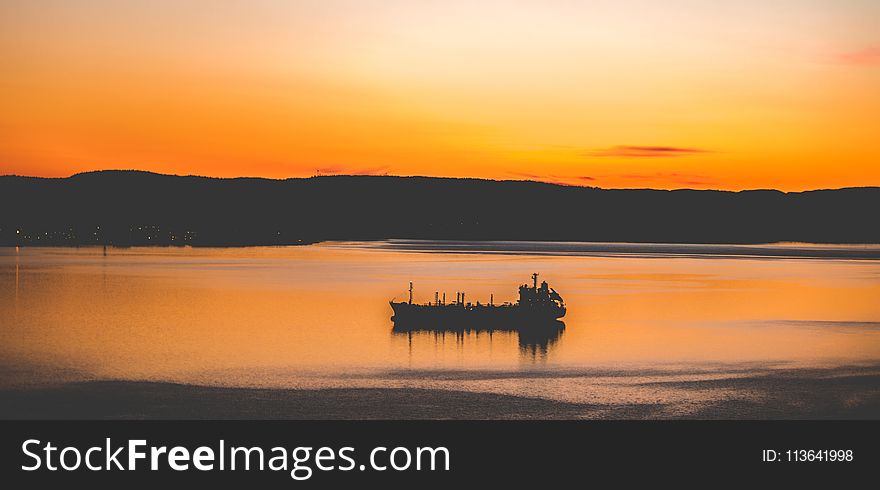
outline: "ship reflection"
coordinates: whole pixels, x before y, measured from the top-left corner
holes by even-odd
[[[523,325],[499,325],[495,324],[469,325],[463,326],[447,324],[417,324],[395,321],[391,331],[393,335],[407,336],[411,339],[414,334],[434,334],[438,341],[448,335],[454,336],[460,342],[467,337],[486,334],[491,338],[494,333],[511,334],[517,334],[519,347],[522,354],[533,358],[540,357],[545,357],[561,338],[565,329],[565,323],[558,320],[551,321],[539,322]]]

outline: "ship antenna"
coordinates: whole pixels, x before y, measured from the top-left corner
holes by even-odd
[[[409,284],[409,304],[412,304],[413,294],[413,284],[411,281]]]
[[[538,273],[534,273],[532,274],[533,282],[533,286],[536,290],[537,288],[537,283]]]

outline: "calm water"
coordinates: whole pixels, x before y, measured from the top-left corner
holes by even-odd
[[[686,405],[705,398],[746,397],[750,394],[651,388],[651,380],[709,378],[780,367],[874,365],[880,358],[880,249],[873,247],[821,247],[805,245],[746,247],[545,244],[475,244],[394,241],[232,249],[147,248],[130,249],[0,248],[0,362],[5,366],[3,384],[23,384],[70,379],[148,379],[234,386],[410,386],[488,391],[578,401],[615,401],[674,400]],[[427,332],[408,335],[393,333],[388,300],[406,298],[408,282],[414,281],[416,301],[429,301],[437,290],[454,299],[456,291],[466,291],[468,301],[514,301],[517,285],[528,281],[535,271],[564,297],[569,309],[563,334],[535,340],[504,332],[459,335]]]

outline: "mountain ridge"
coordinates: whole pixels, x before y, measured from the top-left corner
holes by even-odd
[[[857,187],[786,192],[772,189],[710,190],[607,189],[522,180],[500,180],[410,176],[319,176],[283,179],[179,176],[140,171],[90,171],[61,178],[0,176],[0,205],[6,210],[0,217],[0,245],[72,245],[95,244],[128,245],[283,245],[328,240],[400,238],[433,239],[705,243],[763,243],[781,241],[832,243],[880,243],[880,231],[870,218],[880,210],[880,187]]]

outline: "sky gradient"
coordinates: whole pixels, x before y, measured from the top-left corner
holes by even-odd
[[[808,189],[880,184],[880,2],[873,0],[747,0],[727,2],[705,0],[511,1],[472,0],[128,1],[0,1],[0,174],[63,176],[96,169],[138,169],[177,174],[282,178],[327,174],[382,174],[527,179],[603,187]]]

